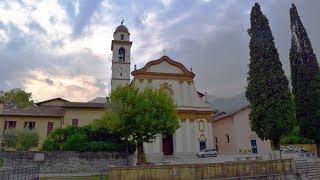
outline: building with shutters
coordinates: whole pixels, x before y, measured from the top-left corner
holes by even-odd
[[[80,126],[86,125],[92,122],[97,119],[100,119],[104,113],[105,107],[105,103],[98,103],[70,102],[66,100],[58,98],[48,100],[36,103],[37,106],[33,106],[22,109],[18,109],[13,106],[7,105],[2,102],[0,104],[0,133],[4,133],[5,129],[10,128],[21,129],[26,128],[37,132],[39,136],[39,147],[41,147],[42,143],[53,130],[58,127],[65,127],[69,125]]]

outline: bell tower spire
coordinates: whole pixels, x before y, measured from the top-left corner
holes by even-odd
[[[122,16],[121,23],[117,28],[116,27],[113,37],[115,38],[112,40],[111,49],[113,54],[112,57],[112,70],[111,87],[111,91],[112,91],[118,86],[121,84],[123,86],[130,83],[130,75],[131,53],[131,49],[132,43],[130,40],[130,34],[127,27],[123,25],[124,21]]]

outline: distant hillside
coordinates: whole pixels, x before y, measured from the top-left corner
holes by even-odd
[[[249,104],[249,103],[246,98],[244,92],[229,98],[225,98],[217,97],[213,95],[208,95],[208,101],[210,104],[213,110],[217,110],[221,111],[230,112],[237,109],[245,106]]]
[[[106,98],[104,97],[98,97],[90,101],[87,102],[96,103],[105,103],[106,102]]]
[[[245,96],[244,92],[230,98],[225,98],[217,97],[213,95],[208,95],[208,101],[210,104],[212,109],[221,111],[230,112],[234,110],[238,109],[245,106],[249,104]],[[106,102],[106,98],[104,97],[99,97],[87,102],[98,103],[104,103]]]

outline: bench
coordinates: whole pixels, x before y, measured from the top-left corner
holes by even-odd
[[[263,156],[259,156],[259,155],[254,156],[250,155],[252,156],[235,156],[234,159],[238,161],[245,160],[262,160],[263,158]]]

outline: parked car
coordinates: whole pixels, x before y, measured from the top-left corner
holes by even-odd
[[[218,154],[217,150],[214,148],[206,148],[208,149],[203,149],[195,155],[197,155],[197,157],[208,157],[208,156],[212,157],[216,157]]]

